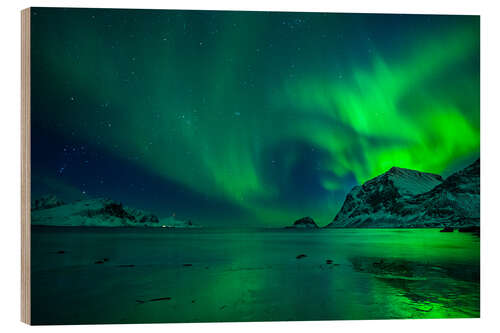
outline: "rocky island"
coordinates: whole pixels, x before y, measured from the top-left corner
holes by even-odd
[[[310,217],[303,217],[302,219],[296,220],[292,226],[288,226],[285,228],[294,229],[315,229],[319,228],[312,218]]]

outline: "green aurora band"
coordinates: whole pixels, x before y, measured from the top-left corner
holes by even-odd
[[[55,21],[49,12],[39,9],[33,23],[45,27],[34,32],[34,50],[39,56],[33,71],[44,78],[42,106],[51,119],[39,126],[51,127],[65,137],[94,144],[120,159],[208,198],[228,202],[248,212],[248,224],[284,225],[303,215],[311,215],[323,225],[333,218],[350,188],[396,166],[447,175],[479,156],[479,19],[475,17],[421,16],[400,16],[385,23],[389,16],[288,13],[202,12],[171,11],[134,13],[127,11],[89,11],[69,10]],[[319,186],[308,187],[308,179]]]

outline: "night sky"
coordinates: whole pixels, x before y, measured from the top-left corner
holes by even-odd
[[[90,197],[108,197],[130,206],[151,211],[161,217],[175,215],[205,226],[284,226],[303,216],[311,216],[321,225],[331,222],[351,188],[396,166],[449,175],[479,157],[479,16],[379,15],[300,13],[62,9],[33,8],[32,14],[32,197],[53,193],[65,201]]]

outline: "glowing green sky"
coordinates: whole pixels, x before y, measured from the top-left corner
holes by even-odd
[[[33,193],[58,192],[62,196],[108,196],[165,216],[174,213],[208,225],[243,224],[274,226],[286,225],[303,216],[313,216],[322,226],[332,220],[347,193],[353,186],[396,166],[448,175],[479,156],[479,17],[469,16],[383,15],[175,11],[77,10],[35,8],[32,15],[33,115]]]

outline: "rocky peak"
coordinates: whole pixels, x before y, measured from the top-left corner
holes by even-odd
[[[317,224],[314,221],[311,217],[303,217],[302,219],[296,220],[291,228],[318,228]]]
[[[52,195],[46,195],[32,201],[31,206],[31,210],[39,210],[52,208],[60,206],[66,204],[61,200],[59,200],[56,196]]]
[[[449,191],[457,193],[464,193],[475,194],[479,195],[480,185],[480,161],[478,158],[476,161],[467,167],[449,176],[438,189],[445,188]]]
[[[443,178],[439,175],[415,170],[397,167],[394,166],[385,173],[373,179],[379,181],[383,179],[382,183],[387,186],[389,182],[400,195],[414,195],[426,192],[443,182]]]

